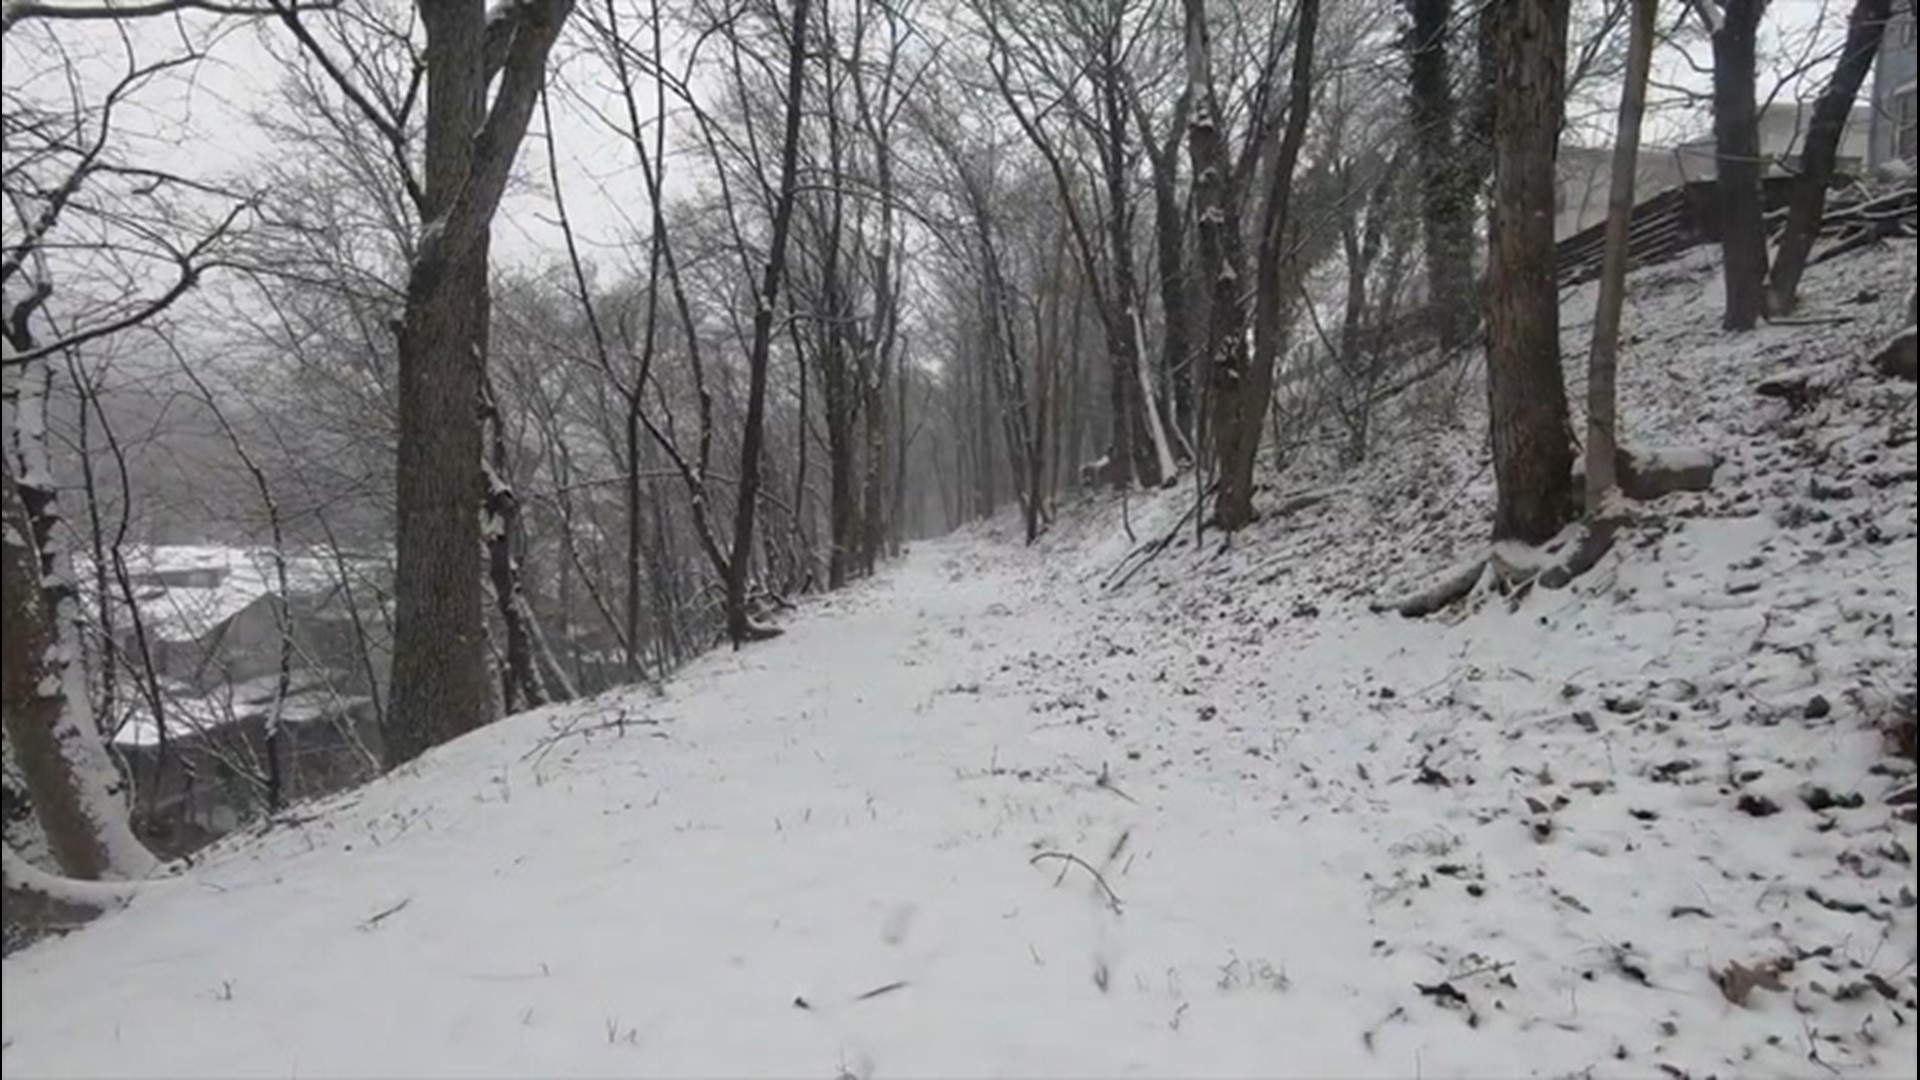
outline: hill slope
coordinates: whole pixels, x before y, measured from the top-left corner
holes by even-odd
[[[1639,443],[1705,445],[1724,459],[1713,492],[1661,500],[1607,561],[1572,587],[1422,622],[1370,613],[1370,598],[1436,572],[1482,538],[1490,489],[1471,414],[1454,431],[1398,421],[1391,459],[1347,474],[1301,465],[1270,493],[1331,492],[1313,507],[1269,518],[1229,548],[1178,539],[1143,563],[1137,545],[1176,530],[1190,491],[1130,501],[1092,506],[1029,552],[992,527],[921,547],[881,579],[810,606],[779,641],[703,660],[658,698],[638,691],[511,719],[260,836],[230,841],[117,916],[5,962],[4,1067],[16,1075],[1521,1075],[1793,1076],[1916,1072],[1914,852],[1910,764],[1886,757],[1878,723],[1912,678],[1915,637],[1915,392],[1859,374],[1861,352],[1890,326],[1914,272],[1912,245],[1814,270],[1811,306],[1854,316],[1848,324],[1769,328],[1734,342],[1712,331],[1712,265],[1702,257],[1637,276],[1623,415]],[[1797,412],[1752,390],[1784,369],[1814,391]],[[1567,336],[1577,357],[1587,297],[1574,297]]]

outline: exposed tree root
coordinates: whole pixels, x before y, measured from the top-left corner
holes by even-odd
[[[1105,588],[1117,590],[1122,587],[1145,566],[1170,546],[1212,494],[1218,482],[1209,485],[1198,500],[1162,535],[1130,551],[1109,573],[1103,584]]]
[[[1611,549],[1623,521],[1614,517],[1571,525],[1552,541],[1539,548],[1509,543],[1493,545],[1489,550],[1444,572],[1436,582],[1416,591],[1377,601],[1371,606],[1373,611],[1396,613],[1408,618],[1420,618],[1439,613],[1490,589],[1517,601],[1536,585],[1552,589],[1563,588],[1595,567]]]
[[[21,927],[33,935],[64,932],[79,927],[103,914],[124,907],[140,889],[139,883],[82,881],[49,873],[31,864],[9,845],[0,850],[0,878],[4,883],[0,896],[7,925]]]

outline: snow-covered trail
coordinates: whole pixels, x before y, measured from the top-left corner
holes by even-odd
[[[1914,1035],[1859,1004],[1846,1023],[1874,1025],[1877,1044],[1822,1046],[1807,1019],[1763,990],[1737,1009],[1710,982],[1709,965],[1767,960],[1776,945],[1833,943],[1891,973],[1911,950],[1912,911],[1883,924],[1801,902],[1790,859],[1884,839],[1885,824],[1774,834],[1659,767],[1667,736],[1611,712],[1571,720],[1563,680],[1593,669],[1646,670],[1650,657],[1613,628],[1495,612],[1456,627],[1281,608],[1265,623],[1171,619],[1163,606],[1110,601],[1019,550],[966,538],[925,545],[880,579],[812,606],[776,641],[700,661],[657,698],[641,690],[500,723],[266,837],[230,842],[120,915],[5,962],[6,1075],[351,1076],[597,1075],[940,1076],[1653,1074],[1666,1062],[1693,1075],[1804,1075],[1810,1048],[1841,1068],[1912,1073]],[[1857,778],[1873,755],[1859,732],[1767,730]],[[1733,761],[1695,747],[1703,773]],[[1563,639],[1525,672],[1544,635]]]

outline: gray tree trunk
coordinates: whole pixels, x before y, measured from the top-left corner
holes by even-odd
[[[1487,331],[1491,441],[1497,487],[1494,539],[1539,543],[1552,538],[1569,519],[1572,507],[1569,415],[1560,360],[1558,305],[1554,255],[1555,157],[1564,88],[1568,0],[1494,0],[1488,11],[1498,56],[1494,77],[1494,194],[1489,266]]]

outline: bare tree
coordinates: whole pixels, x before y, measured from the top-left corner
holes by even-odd
[[[1711,34],[1713,57],[1713,123],[1725,293],[1724,327],[1729,330],[1751,330],[1766,313],[1767,256],[1763,193],[1764,163],[1759,142],[1756,94],[1758,31],[1768,0],[1718,0],[1693,0]]]
[[[1305,138],[1313,94],[1313,55],[1319,20],[1319,0],[1299,0],[1291,25],[1292,67],[1284,102],[1286,121],[1278,147],[1268,164],[1263,132],[1269,131],[1278,113],[1266,76],[1255,85],[1247,143],[1237,162],[1230,159],[1220,92],[1214,84],[1215,59],[1205,0],[1188,0],[1184,6],[1188,75],[1196,100],[1189,128],[1201,275],[1210,284],[1207,353],[1211,367],[1212,429],[1218,475],[1214,519],[1230,532],[1253,521],[1254,472],[1277,363],[1285,345],[1289,299],[1281,271],[1292,262],[1290,209],[1295,170]],[[1257,207],[1251,320],[1243,282],[1242,219],[1248,205],[1252,178],[1263,170],[1265,182]],[[1250,354],[1244,341],[1250,320],[1253,342]]]
[[[741,449],[740,476],[726,588],[726,626],[734,645],[775,635],[776,629],[752,622],[748,608],[747,586],[760,487],[769,365],[779,290],[785,275],[786,251],[793,221],[807,48],[807,21],[811,0],[795,0],[789,22],[784,124],[781,142],[778,186],[770,226],[771,234],[755,306],[751,341],[747,358],[749,387]]]
[[[1838,148],[1859,92],[1877,56],[1892,9],[1892,0],[1856,0],[1850,16],[1844,44],[1828,83],[1815,104],[1790,199],[1787,219],[1775,256],[1767,291],[1768,307],[1774,315],[1790,315],[1798,305],[1798,288],[1824,215],[1827,191],[1834,177]]]
[[[387,750],[390,766],[410,761],[431,747],[487,722],[493,715],[485,654],[481,524],[483,440],[480,410],[490,226],[544,83],[547,57],[573,5],[572,0],[540,0],[503,6],[490,16],[481,0],[420,3],[425,39],[424,161],[417,202],[422,223],[410,266],[398,336],[398,430],[395,642]],[[274,0],[285,25],[354,106],[404,154],[405,131],[393,105],[379,101],[334,59],[294,6]]]
[[[1588,517],[1599,518],[1605,513],[1605,502],[1616,485],[1617,372],[1621,321],[1624,306],[1641,132],[1657,17],[1657,0],[1634,0],[1629,24],[1630,42],[1626,76],[1622,88],[1612,161],[1604,255],[1588,376],[1585,504]]]
[[[1478,323],[1472,250],[1475,200],[1472,179],[1457,140],[1458,121],[1450,47],[1455,26],[1452,0],[1405,0],[1412,21],[1404,41],[1409,63],[1408,112],[1419,162],[1421,214],[1424,230],[1429,301],[1442,350],[1452,352],[1470,345]]]
[[[1495,539],[1540,543],[1552,538],[1569,519],[1572,502],[1568,408],[1560,359],[1558,301],[1554,259],[1555,152],[1560,122],[1567,42],[1568,0],[1496,0],[1488,10],[1499,61],[1494,73],[1494,205],[1489,265],[1487,329],[1491,440],[1498,493],[1493,531]]]

